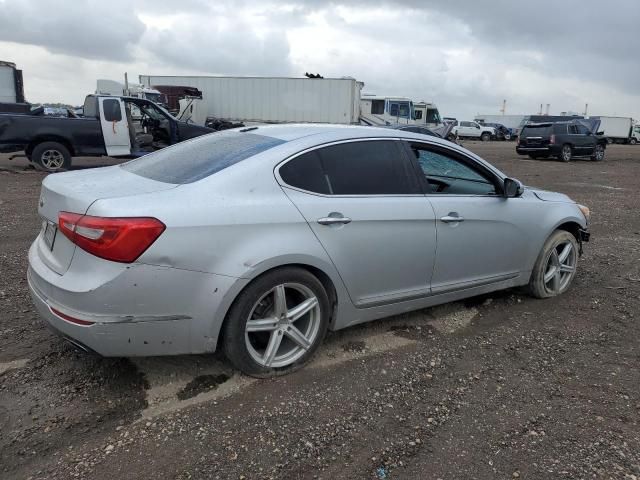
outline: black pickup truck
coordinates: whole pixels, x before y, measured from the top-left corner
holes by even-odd
[[[133,158],[182,141],[216,131],[209,128],[181,122],[160,106],[148,100],[139,98],[96,95],[88,95],[85,100],[83,114],[80,118],[69,111],[69,117],[52,117],[30,114],[0,114],[0,152],[7,153],[24,151],[30,161],[51,172],[69,168],[73,156],[105,156]]]

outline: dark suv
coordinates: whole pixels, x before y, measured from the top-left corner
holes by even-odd
[[[565,122],[529,124],[523,127],[518,138],[516,150],[519,155],[527,155],[533,159],[555,157],[562,161],[568,162],[574,157],[589,157],[593,160],[600,161],[605,158],[606,139],[594,133],[583,123],[574,120]]]

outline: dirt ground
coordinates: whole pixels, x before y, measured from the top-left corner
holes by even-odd
[[[0,156],[0,478],[5,479],[205,479],[515,479],[640,479],[640,351],[638,347],[640,306],[640,146],[610,146],[605,162],[575,161],[568,164],[517,157],[513,143],[469,143],[465,145],[526,184],[566,193],[592,210],[592,240],[586,247],[573,288],[562,297],[537,301],[518,291],[508,291],[388,319],[329,335],[312,364],[290,376],[264,381],[247,378],[232,370],[219,356],[130,359],[105,359],[78,353],[44,327],[30,302],[26,281],[27,249],[41,226],[35,209],[43,173],[25,169],[27,162]],[[114,163],[108,159],[86,159],[78,167]]]

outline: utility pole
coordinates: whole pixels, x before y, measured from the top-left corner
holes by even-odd
[[[507,102],[505,98],[503,101],[502,107],[500,111],[502,115],[505,115],[506,109],[506,102]]]
[[[585,107],[583,116],[585,116],[585,118],[588,114],[588,103],[585,103]]]
[[[539,113],[537,114],[542,115],[543,109],[543,103],[541,103],[540,106]]]

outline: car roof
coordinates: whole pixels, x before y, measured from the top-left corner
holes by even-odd
[[[417,140],[424,140],[425,136],[423,134],[392,128],[368,126],[327,124],[282,124],[280,125],[264,125],[234,129],[240,132],[244,131],[248,132],[250,127],[252,133],[277,138],[288,142],[311,136],[323,136],[325,141],[360,138],[378,138],[382,137],[397,138],[400,130],[402,138],[413,138]],[[442,141],[445,145],[450,143],[435,137],[429,137],[431,141]]]

